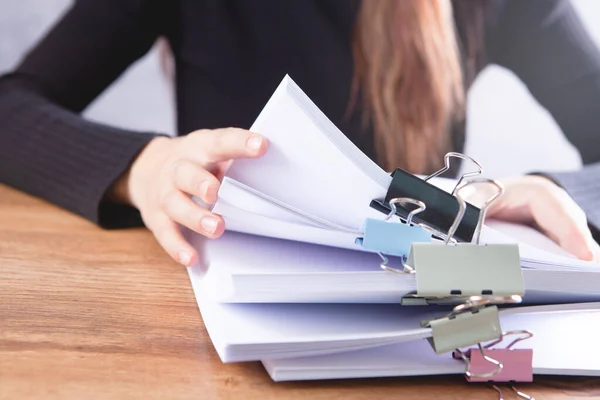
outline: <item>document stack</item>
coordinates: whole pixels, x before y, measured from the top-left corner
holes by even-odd
[[[440,163],[442,168],[430,177],[415,176],[399,168],[391,174],[382,170],[335,127],[290,78],[285,77],[251,128],[269,139],[269,151],[260,159],[236,160],[224,179],[213,211],[223,216],[228,230],[220,239],[209,240],[188,232],[188,239],[200,250],[201,261],[189,274],[203,319],[215,348],[223,362],[261,361],[274,381],[449,374],[464,374],[469,382],[505,383],[526,398],[521,382],[531,382],[536,374],[600,375],[600,344],[595,340],[600,326],[600,269],[597,264],[576,260],[535,230],[521,226],[485,220],[487,208],[504,192],[500,182],[482,178],[483,167],[476,161],[460,153],[448,153]],[[479,208],[465,200],[465,193],[478,185],[489,185],[496,192]],[[457,158],[473,168],[456,180],[441,177]]]

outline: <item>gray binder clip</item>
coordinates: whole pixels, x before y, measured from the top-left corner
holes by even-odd
[[[415,270],[417,287],[416,294],[406,296],[402,304],[428,304],[442,300],[460,302],[471,296],[486,296],[500,303],[511,302],[520,302],[525,290],[521,267],[518,244],[494,244],[480,245],[479,240],[487,209],[503,192],[503,186],[498,182],[486,179],[477,179],[460,185],[456,192],[456,198],[459,204],[459,210],[444,243],[413,243],[406,264]],[[492,183],[498,190],[482,207],[473,243],[461,243],[451,244],[450,241],[465,212],[466,204],[460,193],[466,186],[478,183]]]
[[[432,329],[432,335],[428,340],[433,349],[437,354],[441,354],[455,350],[464,347],[468,347],[482,342],[486,342],[500,338],[502,334],[498,310],[496,306],[485,307],[490,303],[487,299],[473,297],[465,303],[455,307],[451,313],[444,317],[436,319],[423,321],[421,323],[421,327],[427,327]]]

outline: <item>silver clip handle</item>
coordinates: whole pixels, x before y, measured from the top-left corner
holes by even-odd
[[[426,206],[424,202],[410,198],[394,198],[389,201],[391,210],[384,220],[388,220],[397,213],[396,203],[405,206],[409,204],[416,205],[418,208],[410,212],[407,216],[406,224],[410,226],[412,224],[412,220],[415,215],[425,210]],[[388,272],[391,272],[399,274],[414,274],[415,270],[403,261],[402,257],[399,258],[403,268],[402,270],[389,266],[389,259],[379,251],[378,254],[382,261],[380,264],[380,268]]]
[[[502,342],[506,336],[513,335],[521,335],[508,344],[504,349],[510,349],[516,344],[522,341],[529,339],[533,336],[533,332],[526,330],[518,330],[512,331],[504,332],[501,337],[494,341],[489,343],[484,346],[486,348],[490,348]]]
[[[495,376],[501,372],[504,367],[502,363],[497,360],[492,358],[487,355],[483,346],[479,342],[478,344],[479,349],[481,352],[481,354],[484,359],[495,366],[493,370],[487,373],[475,374],[470,371],[471,363],[470,359],[464,352],[459,349],[455,350],[458,355],[462,358],[466,365],[466,370],[465,374],[470,378],[484,379],[491,378]]]
[[[477,225],[471,242],[480,245],[480,238],[488,208],[504,193],[505,189],[503,185],[498,181],[485,178],[478,178],[465,183],[456,189],[456,196],[459,202],[459,212],[462,210],[461,220],[458,220],[458,223],[452,225],[451,229],[454,227],[452,234],[454,234],[464,215],[466,208],[466,203],[460,194],[461,191],[467,186],[479,184],[489,184],[495,186],[497,190],[492,196],[487,199],[480,209]]]
[[[457,189],[461,184],[465,178],[477,176],[481,175],[483,172],[483,168],[481,164],[472,158],[468,156],[461,153],[455,152],[448,152],[444,157],[444,162],[445,166],[439,170],[428,176],[423,181],[427,181],[433,178],[437,177],[441,175],[450,169],[450,158],[457,158],[469,161],[475,165],[477,169],[476,171],[464,173],[459,179],[455,187],[452,192],[452,196],[456,193]]]
[[[379,267],[385,271],[400,274],[414,274],[416,271],[411,267],[405,263],[402,257],[398,257],[403,268],[402,270],[389,266],[389,260],[382,252],[377,252],[382,261]]]
[[[466,203],[464,199],[460,196],[456,196],[457,201],[459,206],[459,209],[455,218],[450,228],[449,229],[444,241],[444,244],[448,244],[453,237],[461,222],[463,218],[466,211]],[[457,190],[455,189],[458,194],[462,188],[467,185],[465,183],[461,183]]]
[[[527,400],[535,400],[535,398],[525,393],[518,390],[514,385],[510,385],[510,388],[515,392],[518,397]],[[498,400],[504,400],[504,396],[502,390],[496,385],[492,385],[491,387],[498,392]]]
[[[392,216],[396,214],[397,210],[396,204],[399,204],[403,206],[410,204],[417,206],[418,208],[408,213],[406,223],[407,225],[411,225],[413,217],[421,212],[425,211],[426,207],[425,203],[421,201],[410,198],[394,198],[389,201],[389,204],[391,209],[390,213],[386,216],[385,220],[389,220]]]
[[[518,304],[522,302],[522,297],[517,295],[507,296],[493,296],[471,296],[463,303],[455,306],[451,312],[446,316],[449,318],[468,311],[477,309],[492,304]]]

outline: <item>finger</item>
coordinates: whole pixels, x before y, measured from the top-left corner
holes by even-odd
[[[510,222],[525,224],[530,224],[534,222],[530,207],[529,200],[514,191],[509,191],[496,200],[487,210],[486,216],[489,218],[494,218]]]
[[[198,259],[197,251],[184,239],[179,227],[175,222],[168,218],[165,214],[161,214],[160,216],[156,217],[154,222],[150,228],[161,246],[174,260],[187,267],[195,265]]]
[[[596,262],[600,261],[600,244],[594,240],[593,241],[592,248],[593,256],[594,254],[592,261]],[[593,235],[592,238],[593,240]]]
[[[584,213],[564,191],[557,189],[552,195],[540,196],[536,202],[532,206],[532,214],[535,221],[542,231],[554,240],[566,250],[578,258],[584,260],[591,261],[596,258],[596,254],[600,251],[597,244],[593,239],[592,235],[588,227],[586,218]]]
[[[176,222],[200,234],[209,238],[214,238],[218,237],[223,233],[225,224],[221,217],[200,206],[182,192],[178,190],[174,189],[164,196],[161,204],[163,212]]]
[[[585,214],[566,192],[549,181],[529,176],[526,182],[522,177],[518,180],[505,180],[506,192],[488,210],[487,217],[495,218],[518,223],[532,224],[567,251],[582,260],[591,260],[600,259],[600,246],[595,242],[587,225]]]
[[[570,222],[558,227],[542,227],[541,230],[556,241],[561,247],[581,260],[592,261],[596,259],[599,251],[598,246],[594,241],[588,227],[587,226]]]
[[[233,163],[234,160],[227,160],[229,161],[224,161],[214,164],[214,169],[210,170],[216,178],[220,181],[222,181],[225,175]]]
[[[179,189],[184,192],[199,197],[205,204],[214,204],[217,199],[217,195],[220,184],[219,180],[212,174],[197,164],[187,160],[180,160],[175,165],[173,169],[173,184]]]
[[[213,130],[199,131],[190,134],[190,139],[194,144],[187,147],[194,152],[191,155],[192,159],[199,159],[200,162],[210,164],[237,158],[253,158],[261,156],[266,152],[268,145],[267,139],[257,134],[241,129],[231,128]]]
[[[587,226],[579,226],[569,233],[571,234],[566,235],[559,240],[559,244],[573,255],[582,260],[589,261],[593,261],[597,260],[600,253],[600,248],[597,243],[593,239],[592,234]]]
[[[511,178],[502,180],[505,187],[505,191],[488,209],[487,216],[509,221],[526,224],[535,223],[534,213],[541,207],[546,212],[553,207],[547,200],[556,197],[556,192],[559,188],[554,184],[544,178],[533,176],[527,176],[525,177]],[[492,195],[488,192],[487,197]]]

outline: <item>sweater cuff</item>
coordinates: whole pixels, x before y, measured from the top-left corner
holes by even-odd
[[[105,228],[120,228],[144,225],[139,213],[135,208],[109,202],[106,197],[107,192],[116,180],[128,169],[130,164],[143,148],[154,138],[161,135],[154,133],[137,132],[115,128],[85,120],[78,115],[54,104],[18,80],[6,79],[0,81],[0,138],[0,181],[35,196],[40,197],[81,216]]]
[[[104,229],[120,229],[125,228],[140,227],[144,225],[140,214],[138,210],[131,206],[114,202],[108,199],[108,191],[113,185],[130,166],[137,156],[151,140],[160,135],[149,133],[145,134],[131,133],[128,138],[121,143],[118,150],[120,154],[113,158],[110,164],[96,183],[96,189],[89,200],[82,203],[88,205],[89,209],[83,209],[82,215],[94,222]]]
[[[554,172],[538,173],[538,175],[542,175],[552,180],[566,191],[583,210],[587,217],[589,224],[597,233],[600,227],[600,163],[595,163],[586,166],[579,170],[566,172]]]

